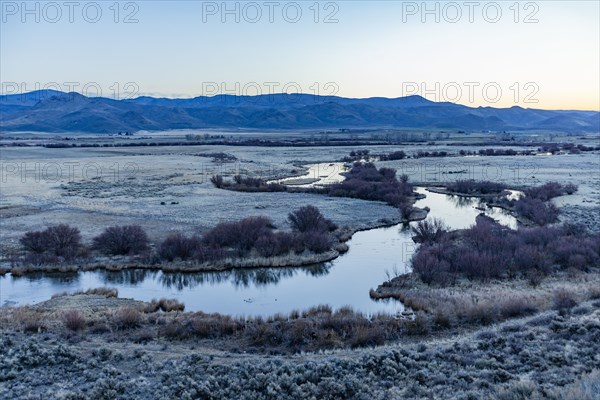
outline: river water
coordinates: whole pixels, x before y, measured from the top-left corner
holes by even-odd
[[[49,299],[54,293],[69,292],[105,286],[118,288],[120,297],[148,300],[164,297],[177,299],[185,304],[188,311],[215,312],[234,315],[268,315],[306,309],[314,305],[327,304],[335,309],[346,305],[368,314],[380,312],[391,313],[401,312],[403,308],[401,303],[394,300],[376,301],[369,298],[369,289],[375,288],[384,281],[397,274],[409,271],[409,261],[416,248],[409,228],[398,225],[393,227],[381,228],[356,233],[348,243],[350,250],[334,261],[301,268],[271,268],[234,270],[222,272],[192,273],[164,273],[159,271],[131,270],[115,272],[97,271],[64,274],[46,273],[13,278],[9,273],[0,279],[0,305],[15,305],[32,304]],[[426,194],[426,198],[415,203],[419,207],[431,207],[429,218],[439,217],[454,230],[471,226],[480,212],[477,199],[431,193],[420,187],[418,192]],[[500,209],[486,209],[486,214],[513,228],[517,225],[515,219]]]

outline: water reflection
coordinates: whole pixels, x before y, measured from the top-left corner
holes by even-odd
[[[155,277],[158,273],[158,271],[149,270],[145,269],[126,269],[128,270],[114,271],[106,271],[100,270],[98,271],[104,284],[109,285],[137,285],[147,279],[151,279]]]
[[[46,281],[52,285],[72,284],[79,280],[79,272],[34,272],[19,276],[10,276],[12,280],[20,281],[37,282]]]
[[[452,195],[448,196],[450,201],[452,202],[455,207],[463,208],[466,207],[480,207],[483,202],[479,199],[468,197]]]
[[[116,287],[119,291],[119,296],[146,301],[160,297],[175,298],[184,303],[188,311],[216,312],[241,316],[256,315],[270,315],[278,312],[287,313],[295,309],[303,309],[320,304],[328,304],[335,308],[349,305],[355,309],[370,314],[379,312],[394,313],[402,311],[402,304],[396,301],[376,302],[369,297],[369,289],[374,288],[394,274],[408,272],[410,259],[418,247],[412,240],[410,224],[357,232],[348,243],[349,251],[332,262],[296,268],[275,268],[237,269],[228,271],[189,273],[152,271],[143,269],[116,271],[90,271],[78,273],[50,273],[27,275],[19,278],[8,275],[0,278],[0,304],[15,302],[19,304],[31,304],[49,299],[53,294],[65,291],[72,292],[103,286]],[[440,218],[452,229],[461,229],[471,226],[481,211],[475,208],[479,200],[428,192],[423,188],[417,188],[418,192],[426,194],[427,198],[417,201],[416,207],[429,207],[431,211],[428,218]],[[500,209],[486,208],[484,213],[508,226],[516,227],[515,219]]]

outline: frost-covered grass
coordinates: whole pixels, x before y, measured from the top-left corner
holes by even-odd
[[[72,335],[70,339],[50,334],[31,334],[3,331],[0,340],[0,397],[20,399],[46,398],[61,399],[303,399],[391,399],[410,398],[479,399],[486,398],[509,399],[597,399],[598,371],[600,348],[600,301],[583,303],[566,314],[553,311],[491,327],[458,338],[394,345],[371,349],[282,356],[259,357],[245,354],[233,354],[206,347],[180,346],[171,342],[161,345],[90,341]]]

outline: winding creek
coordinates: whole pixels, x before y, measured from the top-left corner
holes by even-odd
[[[391,276],[407,271],[410,258],[416,248],[411,238],[410,229],[399,225],[356,233],[348,243],[350,250],[334,261],[301,268],[273,268],[234,270],[222,272],[190,273],[164,273],[159,271],[129,270],[116,272],[96,271],[73,273],[28,275],[13,278],[10,274],[0,277],[0,305],[31,304],[49,299],[54,293],[69,292],[104,286],[118,288],[120,297],[148,300],[161,297],[174,298],[185,303],[187,311],[215,312],[234,315],[268,315],[306,309],[319,304],[327,304],[335,309],[346,305],[370,315],[377,312],[394,313],[401,312],[403,308],[401,303],[394,300],[376,301],[369,298],[369,289],[376,287]],[[429,216],[443,219],[447,225],[454,229],[466,228],[474,223],[476,217],[481,211],[475,207],[479,205],[479,199],[451,196],[429,192],[423,188],[417,188],[418,193],[425,193],[427,197],[416,202],[416,206],[431,208]],[[501,209],[490,209],[485,207],[486,214],[508,226],[516,227],[516,220]]]

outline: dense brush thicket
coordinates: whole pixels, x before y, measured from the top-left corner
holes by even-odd
[[[546,275],[558,270],[574,269],[586,270],[600,263],[600,234],[588,235],[583,226],[567,225],[560,227],[548,227],[522,228],[514,231],[487,218],[479,218],[476,224],[470,228],[459,233],[444,233],[437,229],[421,229],[427,233],[435,230],[435,236],[423,234],[427,238],[412,259],[412,268],[426,284],[448,285],[460,277],[476,280],[502,279],[534,273]]]
[[[346,179],[342,182],[332,185],[328,189],[328,193],[333,196],[356,198],[366,200],[384,201],[391,205],[399,206],[408,202],[408,198],[413,192],[413,186],[409,183],[406,175],[401,176],[399,181],[396,177],[396,170],[391,168],[377,168],[373,163],[356,163],[350,171],[346,175]]]
[[[456,340],[413,344],[320,355],[306,354],[296,357],[255,357],[245,354],[237,359],[194,350],[182,357],[179,350],[170,357],[167,344],[159,357],[142,345],[128,344],[118,347],[113,343],[107,343],[92,351],[81,351],[80,346],[41,340],[38,336],[26,337],[7,334],[0,338],[0,398],[129,399],[294,399],[382,399],[498,399],[569,400],[596,399],[600,382],[597,357],[600,351],[600,323],[597,318],[599,303],[582,306],[568,315],[550,312],[524,320],[502,324]]]
[[[308,205],[289,214],[288,218],[292,227],[292,231],[277,231],[270,218],[262,216],[250,217],[237,221],[220,223],[201,236],[187,236],[181,233],[172,233],[157,246],[156,255],[161,260],[169,261],[182,260],[193,260],[203,263],[230,257],[246,257],[255,255],[265,257],[270,257],[293,253],[299,254],[307,250],[314,253],[321,253],[331,250],[336,241],[332,233],[337,227],[332,221],[324,217],[316,207]],[[78,229],[65,225],[59,225],[42,231],[28,232],[19,240],[28,254],[27,261],[41,263],[59,261],[59,256],[63,259],[71,259],[78,255],[85,254],[86,247],[81,243],[81,237]],[[109,227],[93,239],[93,249],[105,255],[147,255],[151,252],[148,237],[142,227],[135,225]]]
[[[465,194],[495,194],[500,193],[507,188],[505,184],[497,182],[486,181],[464,180],[457,180],[457,181],[449,183],[446,186],[447,189],[453,192]]]

